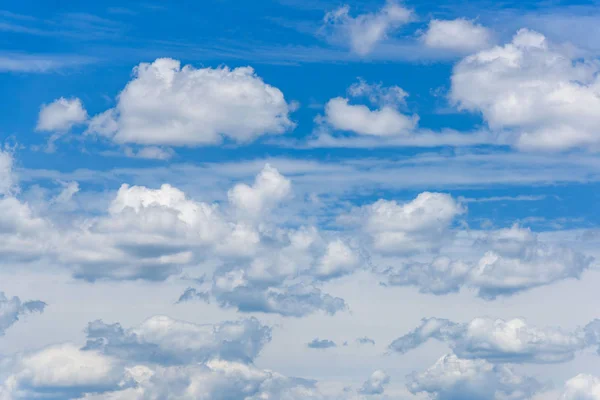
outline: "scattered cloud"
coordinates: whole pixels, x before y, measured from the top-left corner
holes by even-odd
[[[481,25],[469,20],[462,18],[452,20],[440,20],[434,19],[430,21],[427,30],[422,34],[421,39],[425,46],[436,49],[459,53],[470,53],[490,47],[493,39],[492,34],[488,29]]]

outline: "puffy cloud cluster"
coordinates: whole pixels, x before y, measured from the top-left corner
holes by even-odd
[[[489,362],[524,363],[551,363],[564,362],[573,359],[576,353],[590,346],[599,345],[600,325],[598,320],[592,322],[584,328],[571,332],[567,332],[557,328],[540,328],[529,326],[525,320],[521,319],[504,320],[481,317],[466,323],[457,323],[443,319],[432,318],[424,319],[419,327],[392,342],[389,347],[393,351],[404,353],[420,346],[429,340],[434,339],[448,344],[457,356],[468,359],[483,359]]]
[[[323,233],[313,226],[297,226],[288,222],[285,213],[274,216],[284,200],[292,196],[291,182],[267,164],[251,185],[239,183],[228,192],[228,201],[223,204],[199,202],[191,199],[182,191],[166,183],[156,189],[140,186],[122,185],[111,202],[107,214],[73,220],[71,224],[55,226],[49,220],[36,216],[27,204],[10,195],[0,198],[0,235],[4,240],[0,245],[0,252],[4,257],[23,262],[45,259],[70,268],[76,278],[92,281],[100,279],[123,280],[164,280],[179,274],[186,268],[201,268],[213,278],[188,289],[181,297],[180,301],[199,299],[209,301],[212,296],[220,306],[236,308],[243,312],[263,312],[294,316],[301,316],[321,310],[331,315],[347,308],[344,300],[322,292],[319,283],[352,273],[361,267],[361,261],[355,249],[338,234],[330,232]]]
[[[508,44],[487,49],[467,57],[456,65],[453,72],[450,99],[460,109],[481,113],[491,129],[504,131],[510,136],[517,147],[525,149],[560,150],[583,146],[596,146],[600,141],[600,136],[597,128],[599,124],[600,94],[599,66],[597,62],[581,60],[550,44],[542,34],[522,28]]]
[[[463,287],[474,288],[481,298],[492,300],[499,296],[509,296],[520,292],[566,279],[579,279],[582,273],[591,267],[592,258],[564,246],[542,242],[535,233],[515,225],[510,228],[487,232],[485,238],[478,243],[485,251],[477,262],[454,260],[446,256],[441,256],[428,263],[407,261],[400,266],[386,269],[387,284],[401,286],[416,286],[422,293],[445,294],[458,291]]]
[[[409,376],[408,389],[414,393],[428,393],[432,399],[439,400],[475,399],[480,400],[488,399],[501,400],[527,400],[542,387],[534,378],[519,375],[508,366],[491,364],[484,360],[469,360],[461,359],[455,355],[451,354],[442,357],[430,368],[423,372]]]
[[[421,38],[426,47],[460,53],[468,53],[478,51],[483,49],[489,47],[492,40],[492,35],[488,29],[481,25],[469,20],[462,18],[452,20],[439,20],[435,19],[431,20],[426,31],[422,34]]]
[[[336,130],[351,132],[361,135],[380,137],[407,136],[416,128],[418,121],[418,115],[407,116],[401,112],[408,94],[398,86],[384,87],[367,83],[361,80],[358,84],[351,86],[348,91],[348,97],[337,97],[329,100],[325,106],[325,115],[320,119],[330,127]],[[350,99],[360,97],[366,97],[371,104],[375,105],[377,109],[372,109],[363,104],[350,104]]]
[[[11,298],[7,297],[4,292],[0,292],[0,336],[4,335],[7,329],[17,322],[21,316],[36,312],[42,313],[47,305],[43,302],[38,300],[23,302],[19,297],[15,296]]]
[[[390,33],[407,23],[414,17],[412,11],[399,4],[394,0],[387,0],[386,5],[376,12],[363,14],[353,17],[350,14],[350,8],[346,5],[327,13],[324,18],[324,24],[321,29],[321,33],[327,36],[333,42],[348,45],[352,51],[361,56],[365,56],[369,54],[379,42],[386,39]]]
[[[219,143],[224,138],[238,142],[249,142],[264,134],[280,134],[295,126],[289,118],[290,106],[279,89],[263,82],[250,67],[231,68],[226,67],[197,69],[189,65],[182,67],[179,61],[162,57],[151,63],[141,63],[134,70],[134,76],[119,95],[116,107],[96,116],[90,120],[88,131],[112,138],[116,142],[122,144],[195,146]]]
[[[312,381],[287,377],[268,370],[261,370],[253,365],[253,360],[270,339],[271,329],[252,319],[209,325],[199,325],[159,316],[148,319],[138,327],[125,330],[118,324],[107,325],[100,321],[90,323],[87,330],[88,343],[81,348],[72,343],[53,345],[33,352],[18,354],[2,363],[1,370],[4,380],[0,390],[0,398],[11,400],[38,398],[87,399],[206,399],[263,399],[267,398],[304,399],[324,399]]]

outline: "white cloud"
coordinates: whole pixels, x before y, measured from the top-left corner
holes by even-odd
[[[13,157],[11,153],[4,151],[0,149],[0,195],[8,195],[13,189],[15,184],[14,180],[13,169]]]
[[[289,180],[284,177],[274,168],[267,164],[257,176],[252,187],[242,183],[235,185],[228,193],[228,199],[235,209],[243,215],[253,218],[258,217],[266,211],[274,207],[291,194],[291,184]]]
[[[439,400],[471,399],[518,400],[529,400],[533,394],[542,387],[535,379],[518,375],[509,367],[502,365],[494,365],[482,360],[463,360],[451,354],[442,357],[430,368],[422,373],[412,375],[408,384],[408,389],[414,393],[429,393],[432,399]]]
[[[510,228],[486,232],[484,237],[473,243],[474,248],[481,247],[485,253],[476,261],[467,261],[455,260],[443,255],[427,263],[417,262],[401,262],[399,266],[392,267],[384,271],[389,285],[408,286],[417,286],[422,293],[445,294],[458,291],[463,287],[470,287],[476,289],[480,297],[491,300],[501,296],[509,296],[527,290],[567,279],[579,279],[584,271],[590,268],[594,259],[562,245],[540,241],[538,235],[528,230],[515,225]]]
[[[449,228],[454,219],[466,211],[463,207],[448,194],[440,193],[423,192],[410,202],[403,203],[381,199],[374,203],[353,211],[350,215],[340,217],[340,223],[359,224],[363,231],[372,239],[372,247],[375,251],[385,254],[406,254],[436,250],[449,235]]]
[[[363,384],[359,391],[361,394],[370,395],[379,395],[383,394],[386,385],[388,385],[390,381],[390,376],[384,371],[380,370],[376,370]]]
[[[348,95],[354,98],[363,96],[367,97],[370,102],[379,108],[371,110],[368,106],[360,104],[349,104],[350,98],[338,97],[329,100],[325,106],[325,116],[321,119],[334,129],[353,132],[360,135],[367,135],[380,137],[407,136],[415,129],[418,121],[418,115],[411,116],[403,114],[399,109],[405,102],[405,98],[409,95],[398,86],[386,87],[379,85],[371,85],[361,80],[358,84],[352,85],[348,91]]]
[[[600,399],[600,379],[594,376],[587,374],[580,374],[571,379],[566,382],[564,390],[559,400],[596,400]]]
[[[491,129],[503,131],[518,148],[529,150],[561,150],[578,147],[595,146],[600,142],[599,125],[600,92],[599,67],[596,62],[577,59],[549,43],[544,36],[536,32],[522,29],[515,35],[510,43],[482,51],[467,57],[456,65],[453,72],[450,99],[459,109],[481,113]]]
[[[226,67],[197,69],[190,65],[182,67],[177,60],[162,58],[150,63],[141,63],[134,70],[134,77],[119,95],[116,107],[92,118],[87,131],[112,138],[118,144],[132,143],[146,145],[200,146],[219,143],[225,138],[238,142],[248,142],[266,134],[281,134],[295,126],[289,119],[290,106],[279,89],[263,82],[251,67],[230,68]]]
[[[554,363],[570,361],[574,358],[575,354],[590,346],[598,345],[598,336],[600,332],[597,320],[589,324],[584,328],[569,332],[556,328],[540,328],[529,326],[525,320],[519,318],[508,320],[496,319],[482,317],[463,324],[436,318],[423,319],[421,325],[407,334],[395,340],[390,344],[389,348],[400,353],[404,353],[420,346],[430,339],[435,339],[448,344],[457,356],[467,359],[484,359],[489,362],[496,363]]]
[[[393,0],[387,0],[385,5],[381,9],[374,13],[368,13],[359,15],[355,17],[350,16],[350,6],[343,6],[327,13],[324,19],[324,25],[321,29],[321,33],[327,35],[331,41],[347,44],[351,50],[361,56],[365,56],[369,54],[378,43],[388,38],[389,35],[403,25],[411,21],[413,15],[412,11],[404,7]]]
[[[472,21],[462,18],[452,20],[431,20],[427,29],[420,38],[426,46],[431,48],[450,51],[460,53],[468,53],[481,50],[490,46],[492,39],[492,34],[487,28]]]
[[[39,115],[36,130],[43,131],[60,132],[58,133],[68,132],[73,126],[83,124],[87,121],[88,117],[87,112],[84,108],[80,99],[76,98],[69,99],[62,97],[49,104],[42,105]]]

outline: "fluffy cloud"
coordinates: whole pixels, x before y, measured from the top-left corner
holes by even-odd
[[[120,399],[158,400],[193,399],[213,400],[237,399],[258,400],[262,399],[313,400],[337,399],[340,394],[330,397],[321,392],[314,381],[288,377],[272,371],[257,368],[251,361],[270,338],[270,329],[251,319],[206,326],[173,320],[167,317],[153,317],[134,329],[124,330],[119,324],[107,325],[98,320],[88,325],[88,343],[83,349],[71,343],[50,346],[34,352],[16,355],[10,360],[5,359],[0,367],[4,383],[0,387],[0,398],[10,400],[39,398],[56,399],[115,400]]]
[[[381,199],[374,203],[353,211],[351,214],[340,217],[340,222],[347,224],[358,224],[371,240],[373,250],[385,254],[406,254],[436,250],[448,235],[452,221],[464,212],[464,208],[448,194],[439,193],[423,192],[410,202],[402,203]]]
[[[362,386],[359,390],[359,393],[367,395],[379,395],[384,393],[385,387],[390,381],[390,376],[382,370],[377,370],[364,382]]]
[[[557,328],[540,328],[529,326],[524,319],[505,320],[482,317],[463,324],[435,318],[424,319],[419,327],[392,342],[388,348],[400,353],[404,353],[420,346],[430,339],[435,339],[448,344],[456,355],[462,358],[471,359],[484,359],[490,362],[525,363],[549,363],[564,362],[573,359],[576,353],[590,346],[597,345],[600,332],[600,326],[596,320],[585,327],[569,333]]]
[[[481,113],[491,129],[503,131],[510,136],[517,147],[525,149],[560,150],[583,146],[597,145],[600,139],[597,128],[600,123],[600,117],[597,111],[600,107],[600,84],[597,63],[573,58],[562,50],[551,45],[544,36],[536,32],[522,29],[514,37],[510,43],[482,51],[467,57],[456,65],[453,72],[450,99],[459,109]]]
[[[560,399],[563,400],[596,400],[600,399],[600,379],[591,375],[585,374],[580,374],[566,382],[564,390]]]
[[[7,329],[17,322],[21,316],[34,312],[43,312],[46,306],[44,302],[37,300],[24,302],[18,297],[8,298],[4,292],[0,292],[0,336],[4,335]]]
[[[280,90],[263,82],[250,67],[230,68],[226,67],[197,69],[189,65],[182,67],[177,60],[162,58],[150,63],[141,63],[134,70],[134,77],[119,95],[116,107],[94,117],[90,122],[88,131],[112,138],[116,142],[122,144],[129,143],[150,145],[196,146],[219,143],[225,138],[238,142],[249,142],[264,134],[280,134],[295,126],[289,119],[290,107]]]
[[[400,110],[405,103],[405,99],[408,95],[405,91],[396,86],[390,87],[383,87],[379,85],[371,85],[361,80],[358,84],[351,86],[348,91],[348,95],[353,98],[365,97],[378,108],[372,109],[365,105],[359,104],[349,104],[351,98],[345,97],[337,97],[329,100],[325,106],[325,115],[320,119],[333,129],[352,132],[361,135],[366,135],[379,137],[406,136],[416,127],[419,117],[415,115],[411,116],[403,114]]]
[[[87,112],[84,108],[80,99],[76,98],[69,99],[62,97],[49,104],[42,105],[38,118],[36,130],[41,131],[66,132],[76,125],[85,123],[88,118]]]
[[[452,354],[441,357],[431,368],[422,373],[414,374],[409,378],[408,389],[414,393],[428,393],[434,400],[455,400],[462,399],[485,400],[491,399],[498,400],[523,400],[530,399],[533,394],[542,387],[535,379],[518,375],[509,367],[502,365],[494,365],[482,360],[463,360]]]
[[[591,267],[592,258],[564,246],[546,243],[539,240],[538,235],[528,230],[515,225],[510,228],[487,232],[484,238],[473,246],[482,246],[485,252],[477,262],[453,260],[445,256],[441,256],[428,263],[416,262],[405,262],[399,267],[385,269],[388,284],[400,286],[417,286],[422,293],[445,294],[458,291],[464,286],[476,289],[479,297],[492,300],[500,296],[509,296],[520,292],[566,279],[579,279],[582,273]]]
[[[427,47],[461,53],[467,53],[477,51],[489,47],[492,39],[490,31],[486,28],[469,20],[462,18],[452,20],[435,20],[430,21],[428,28],[421,37],[422,41]]]
[[[350,14],[350,10],[349,6],[343,6],[326,14],[324,18],[324,25],[321,29],[321,33],[327,36],[332,42],[347,44],[351,50],[359,55],[364,56],[368,55],[378,43],[387,38],[390,33],[407,23],[412,19],[412,11],[402,6],[393,0],[387,0],[386,5],[376,12],[363,14],[353,17]]]

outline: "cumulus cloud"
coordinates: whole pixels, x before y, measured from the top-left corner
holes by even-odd
[[[11,298],[7,297],[4,292],[0,292],[0,336],[3,336],[8,328],[15,324],[22,316],[35,312],[42,313],[47,305],[43,302],[38,300],[23,302],[19,297],[15,296]]]
[[[84,108],[79,98],[66,98],[62,97],[50,103],[42,105],[38,118],[36,130],[41,131],[59,132],[60,133],[68,132],[73,126],[82,124],[86,122],[88,118],[87,112]]]
[[[600,399],[600,379],[594,376],[587,374],[580,374],[566,382],[564,390],[559,400],[596,400]]]
[[[426,47],[460,53],[469,53],[481,50],[490,46],[492,39],[492,34],[488,29],[481,25],[469,20],[463,18],[459,18],[454,20],[431,20],[426,31],[422,34],[421,39]]]
[[[355,210],[351,214],[340,216],[339,222],[351,225],[359,225],[372,241],[372,246],[375,251],[385,254],[407,254],[418,252],[432,251],[438,248],[445,238],[449,237],[449,229],[454,219],[465,211],[461,204],[447,194],[441,193],[423,192],[410,202],[402,203],[381,199],[374,203]]]
[[[386,372],[381,370],[377,370],[364,382],[362,386],[359,390],[359,393],[367,395],[379,395],[384,393],[385,387],[390,381],[390,376]]]
[[[448,344],[458,357],[468,359],[484,359],[489,362],[516,363],[555,363],[568,361],[574,358],[576,353],[590,346],[597,345],[600,332],[600,326],[597,321],[593,321],[584,328],[569,332],[556,328],[539,328],[528,325],[524,319],[518,319],[506,320],[481,317],[466,323],[456,323],[445,319],[431,318],[423,319],[419,327],[392,342],[389,347],[393,351],[404,353],[420,346],[429,340],[434,339]]]
[[[107,325],[100,321],[91,322],[87,330],[88,342],[82,349],[72,343],[49,346],[37,351],[19,354],[4,360],[0,367],[3,378],[0,394],[2,398],[14,400],[37,398],[103,400],[130,399],[148,400],[203,399],[238,399],[257,400],[261,399],[320,400],[339,398],[340,393],[330,397],[319,390],[315,381],[288,377],[273,371],[260,369],[253,364],[252,360],[270,338],[270,328],[264,326],[254,319],[208,325],[198,325],[158,316],[149,319],[138,327],[125,330],[119,324]]]
[[[515,36],[510,43],[485,50],[467,57],[457,64],[453,71],[449,98],[459,109],[481,113],[491,129],[504,132],[518,148],[529,150],[561,150],[585,146],[596,146],[600,141],[598,132],[600,100],[599,66],[596,62],[577,59],[550,43],[542,34],[522,28]]]
[[[398,86],[384,87],[380,84],[369,84],[362,80],[348,89],[348,97],[337,97],[329,100],[325,106],[325,115],[319,119],[335,130],[346,131],[361,135],[380,137],[407,136],[416,128],[418,121],[418,115],[410,116],[402,113],[401,109],[404,105],[408,94]],[[363,104],[350,104],[350,98],[358,98],[365,97],[377,108],[373,109]]]
[[[393,0],[387,0],[385,5],[381,9],[376,12],[363,14],[353,17],[350,14],[350,7],[346,5],[327,13],[324,18],[324,24],[321,31],[331,42],[347,45],[355,53],[361,56],[365,56],[369,54],[378,43],[388,38],[388,35],[392,33],[400,27],[411,21],[413,15],[412,11],[404,7]]]
[[[418,262],[404,262],[401,266],[388,268],[384,272],[389,285],[418,287],[421,292],[440,295],[459,291],[463,286],[475,289],[481,298],[492,300],[500,296],[508,296],[537,287],[548,285],[566,279],[579,279],[582,273],[591,267],[593,259],[581,253],[561,245],[545,243],[539,239],[538,235],[527,229],[515,225],[510,228],[487,232],[484,238],[474,245],[484,248],[484,253],[476,262],[455,260],[445,256],[441,256],[428,263]]]
[[[116,107],[93,117],[89,123],[88,132],[108,137],[120,144],[198,146],[220,143],[224,138],[237,142],[248,142],[266,134],[280,134],[295,127],[289,116],[291,109],[280,90],[264,82],[251,67],[230,68],[226,67],[197,69],[190,65],[182,67],[179,61],[162,57],[151,63],[141,63],[134,70],[134,77],[119,94]]]
[[[336,343],[330,340],[326,339],[320,339],[316,338],[311,341],[311,342],[307,343],[307,347],[313,349],[325,349],[337,347]]]
[[[451,354],[442,357],[431,367],[424,372],[416,373],[409,377],[408,388],[412,393],[426,393],[436,400],[479,399],[490,399],[501,400],[505,399],[522,400],[530,399],[533,394],[542,387],[534,378],[518,375],[510,367],[503,365],[494,365],[482,360],[468,360],[460,359],[455,355]]]

